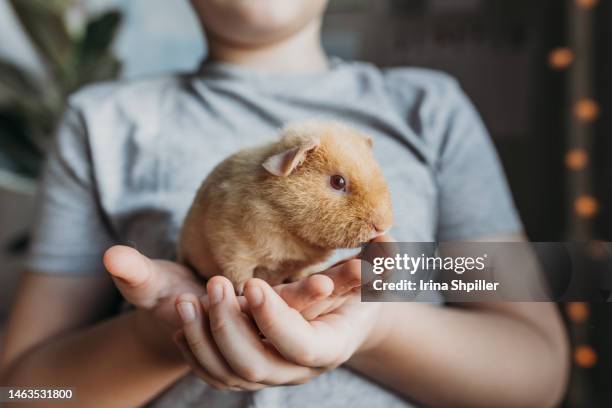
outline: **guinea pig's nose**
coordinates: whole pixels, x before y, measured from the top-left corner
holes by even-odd
[[[380,234],[387,232],[391,228],[392,218],[389,211],[385,208],[386,209],[381,209],[373,214],[372,221],[372,225],[376,232]]]

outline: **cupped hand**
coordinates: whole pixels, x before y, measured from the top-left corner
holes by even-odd
[[[229,281],[222,277],[213,277],[207,284],[208,296],[200,299],[192,295],[181,296],[177,303],[177,310],[185,322],[175,341],[194,371],[205,381],[216,388],[239,390],[255,390],[269,385],[296,384],[302,383],[345,362],[356,352],[366,346],[375,337],[372,332],[380,310],[379,304],[361,302],[358,289],[360,285],[360,260],[354,259],[333,267],[318,279],[329,278],[334,284],[333,290],[318,299],[310,299],[298,290],[301,286],[294,284],[273,288],[260,279],[252,279],[244,286],[248,307],[241,307]]]
[[[103,261],[121,294],[132,305],[150,312],[172,327],[180,328],[182,323],[176,312],[175,305],[180,295],[187,294],[197,298],[206,294],[204,284],[195,272],[178,263],[165,260],[152,260],[131,247],[116,245],[105,252]],[[313,275],[296,282],[275,286],[275,290],[281,298],[294,308],[304,313],[307,318],[312,318],[338,302],[338,296],[352,289],[355,282],[352,277],[341,273],[333,273],[329,275]],[[242,309],[249,309],[245,298],[242,296],[237,299]],[[203,296],[202,301],[207,305],[207,297]]]

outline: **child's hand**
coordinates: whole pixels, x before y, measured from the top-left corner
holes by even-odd
[[[303,278],[296,282],[277,285],[273,288],[289,307],[301,313],[306,320],[312,320],[319,316],[337,308],[349,298],[361,286],[360,273],[360,268],[354,268],[340,267],[340,262],[326,271]],[[237,298],[243,312],[249,314],[249,304],[243,295]],[[209,303],[207,296],[199,299],[207,312]]]
[[[262,280],[253,279],[248,282],[244,290],[249,308],[241,307],[229,281],[222,277],[213,277],[207,285],[209,296],[199,300],[194,296],[181,296],[177,305],[177,310],[184,320],[183,328],[175,339],[184,356],[197,374],[209,384],[219,389],[254,390],[270,385],[293,384],[302,383],[323,372],[342,364],[374,337],[372,331],[381,305],[373,303],[361,303],[359,292],[354,289],[360,285],[360,260],[352,260],[329,269],[325,274],[336,283],[334,291],[314,302],[298,293],[296,284],[286,285],[285,290],[293,290],[293,296],[279,296],[283,288],[275,290]]]
[[[195,297],[199,297],[205,294],[204,286],[195,273],[186,267],[174,262],[162,260],[151,260],[131,247],[121,246],[114,246],[107,251],[104,257],[104,263],[119,290],[127,301],[139,308],[149,311],[172,327],[179,328],[182,324],[175,310],[175,304],[180,295],[189,294]],[[274,289],[291,307],[304,313],[307,318],[313,318],[341,300],[339,296],[353,288],[355,280],[341,273],[330,273],[329,276],[321,275],[313,275],[294,283],[278,285]],[[245,297],[238,297],[241,308],[248,308]]]
[[[125,299],[136,307],[152,312],[158,318],[176,328],[182,325],[176,313],[174,305],[178,296],[184,293],[189,293],[199,296],[205,293],[203,285],[192,271],[182,265],[174,262],[162,260],[152,260],[130,247],[122,246],[113,246],[104,254],[104,264],[111,275],[117,287]]]

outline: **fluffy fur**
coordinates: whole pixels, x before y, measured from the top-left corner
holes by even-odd
[[[280,140],[270,144],[241,151],[221,162],[205,180],[199,190],[184,222],[179,243],[179,259],[206,277],[221,273],[230,279],[240,294],[247,279],[255,276],[260,277],[275,285],[288,279],[296,279],[316,271],[312,268],[325,260],[334,248],[355,247],[390,228],[392,221],[391,201],[387,185],[371,151],[372,140],[355,130],[337,122],[308,122],[286,126],[282,131]],[[329,182],[332,175],[341,175],[347,182],[346,192],[334,190]]]

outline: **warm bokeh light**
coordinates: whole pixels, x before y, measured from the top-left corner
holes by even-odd
[[[588,368],[592,367],[596,364],[597,360],[597,355],[593,348],[587,345],[581,345],[577,346],[574,352],[574,358],[576,365],[582,368]]]
[[[573,323],[584,323],[588,319],[589,315],[589,308],[587,304],[583,302],[571,302],[566,305],[566,311],[569,318]]]
[[[574,108],[574,116],[581,121],[586,122],[590,122],[595,120],[599,115],[599,106],[595,100],[588,98],[583,98],[575,103]]]
[[[562,47],[554,49],[550,52],[548,58],[550,66],[554,69],[559,70],[565,69],[573,62],[574,58],[574,54],[572,50],[566,47]]]
[[[584,169],[588,162],[588,155],[584,149],[576,148],[568,151],[565,158],[565,162],[567,167],[572,170],[579,170]]]
[[[576,0],[576,3],[579,7],[589,9],[594,7],[598,4],[599,0]]]
[[[574,203],[574,208],[577,215],[584,218],[590,218],[594,216],[598,211],[599,205],[596,199],[588,195],[584,195],[577,198]]]

